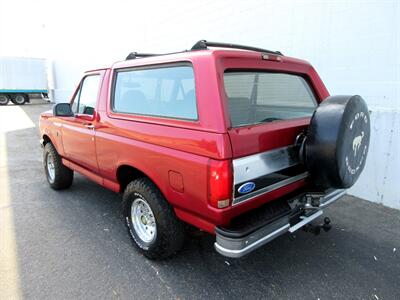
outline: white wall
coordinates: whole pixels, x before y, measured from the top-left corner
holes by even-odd
[[[219,1],[215,0],[199,1],[172,0],[166,1],[109,1],[104,3],[87,1],[68,1],[60,2],[47,0],[31,1],[0,1],[0,55],[45,56],[53,61],[56,101],[65,101],[85,69],[123,59],[130,51],[157,52],[167,52],[190,48],[197,40],[204,39],[246,44],[282,51],[286,55],[307,59],[315,66],[331,94],[360,94],[366,99],[371,110],[372,126],[372,141],[366,169],[358,183],[349,191],[357,196],[393,207],[400,208],[400,186],[394,172],[400,168],[399,142],[400,130],[400,1],[232,1]],[[19,9],[24,2],[26,22],[20,26],[11,20],[10,11]],[[39,44],[35,38],[43,40]],[[24,43],[25,37],[30,43]]]

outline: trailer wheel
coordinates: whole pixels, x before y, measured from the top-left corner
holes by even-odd
[[[26,101],[27,102],[29,98],[28,95],[24,94],[15,94],[13,97],[12,102],[17,105],[24,105]]]
[[[9,103],[10,99],[10,97],[8,95],[2,94],[0,96],[0,105],[7,105]]]

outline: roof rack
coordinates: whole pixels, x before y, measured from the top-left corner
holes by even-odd
[[[132,52],[126,57],[126,60],[134,59],[139,58],[149,57],[154,56],[163,55],[161,54],[144,53]]]
[[[203,50],[207,50],[209,46],[210,47],[218,47],[223,48],[240,49],[253,51],[260,52],[269,54],[280,55],[284,55],[279,51],[273,51],[265,49],[254,47],[241,45],[237,44],[225,43],[215,42],[211,42],[204,40],[199,40],[189,51]],[[166,53],[162,54],[146,53],[131,52],[126,58],[126,60],[129,60],[139,58],[143,58],[147,57],[158,56],[186,52],[189,50],[183,50],[185,51],[178,52]]]
[[[235,49],[240,49],[253,51],[266,53],[280,55],[284,55],[279,51],[273,51],[265,49],[254,47],[236,44],[227,43],[213,42],[208,41],[204,40],[200,40],[190,49],[193,50],[207,50],[209,46],[210,47],[230,48]]]
[[[155,56],[161,56],[165,55],[176,54],[181,53],[188,52],[188,50],[184,50],[184,51],[173,52],[167,53],[158,54],[150,53],[145,53],[131,52],[126,58],[126,60],[134,59],[139,58],[143,58]]]

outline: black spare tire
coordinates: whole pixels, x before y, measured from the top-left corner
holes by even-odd
[[[316,184],[324,188],[349,188],[356,182],[365,165],[369,145],[370,135],[370,121],[368,108],[364,100],[358,95],[352,96],[330,96],[322,102],[315,111],[311,119],[305,142],[305,160],[307,168],[312,178]]]

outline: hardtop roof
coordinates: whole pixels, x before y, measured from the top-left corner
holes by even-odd
[[[148,65],[181,62],[192,62],[198,58],[202,57],[206,59],[209,58],[235,58],[262,59],[262,54],[264,53],[254,51],[237,49],[210,49],[206,50],[202,50],[186,51],[176,53],[157,55],[121,61],[114,63],[110,68],[117,69],[121,68],[138,67]],[[285,56],[280,56],[280,60],[283,62],[287,62],[305,64],[309,64],[308,62],[303,60]],[[274,55],[273,53],[268,55]]]

